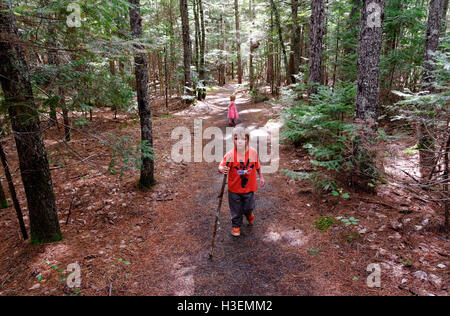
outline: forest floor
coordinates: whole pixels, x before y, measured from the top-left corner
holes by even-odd
[[[428,202],[420,195],[399,184],[402,179],[398,168],[414,172],[414,161],[402,151],[412,145],[406,140],[391,146],[387,162],[394,179],[379,188],[377,196],[352,192],[349,199],[325,195],[317,197],[306,182],[292,180],[280,172],[265,175],[267,185],[257,192],[256,223],[254,227],[244,226],[240,239],[230,236],[231,225],[226,193],[224,199],[213,261],[207,261],[222,178],[217,171],[218,163],[176,163],[171,160],[171,146],[180,140],[171,140],[171,131],[178,126],[186,126],[193,133],[194,119],[203,119],[203,128],[215,126],[224,131],[227,125],[226,113],[230,94],[237,90],[237,85],[227,85],[209,94],[205,101],[178,112],[153,118],[154,144],[156,155],[155,174],[158,183],[146,193],[137,189],[139,170],[126,170],[123,177],[108,173],[111,151],[98,142],[110,134],[129,135],[138,141],[140,133],[138,118],[123,114],[114,120],[111,111],[99,110],[94,113],[93,122],[74,131],[70,147],[61,142],[61,131],[43,126],[45,142],[49,156],[63,238],[62,242],[32,247],[28,241],[21,241],[13,207],[0,211],[0,295],[299,295],[449,295],[449,250],[448,236],[438,232],[437,224],[443,221],[442,211],[437,204]],[[241,125],[262,127],[277,121],[281,108],[264,102],[253,104],[244,92],[239,92],[237,101]],[[311,167],[307,151],[283,143],[280,147],[280,169],[306,169]],[[20,181],[14,144],[11,139],[6,147],[22,206],[27,213],[24,193]],[[358,225],[346,226],[338,220],[322,233],[314,224],[320,217],[359,218]],[[81,288],[67,287],[67,265],[77,262],[81,269]],[[367,285],[368,267],[372,262],[381,266],[381,287],[372,288]],[[80,157],[90,157],[80,164]]]

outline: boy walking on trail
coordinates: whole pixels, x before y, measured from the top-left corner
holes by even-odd
[[[242,127],[237,127],[233,129],[232,136],[234,140],[234,149],[230,151],[224,156],[219,168],[219,172],[223,174],[228,174],[228,198],[232,221],[232,235],[236,237],[240,236],[240,228],[243,222],[243,216],[245,215],[248,221],[249,225],[253,225],[255,218],[253,211],[256,205],[255,200],[255,193],[258,189],[256,173],[258,173],[260,182],[260,187],[264,187],[265,180],[262,174],[258,155],[256,150],[249,146],[250,140],[250,132]],[[228,168],[227,161],[229,162]]]

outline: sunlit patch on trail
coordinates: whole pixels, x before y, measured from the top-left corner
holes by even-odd
[[[280,129],[283,125],[284,123],[280,120],[269,120],[264,127],[268,130],[275,129]]]
[[[295,247],[301,247],[308,243],[308,238],[304,235],[302,231],[301,231],[297,229],[295,230],[291,230],[279,232],[271,231],[267,232],[263,238],[263,242],[270,243],[281,242],[289,245]]]
[[[197,266],[193,266],[184,268],[180,268],[179,264],[175,264],[174,267],[176,269],[175,274],[175,280],[173,285],[174,295],[177,296],[190,296],[194,295],[195,285],[194,276],[194,272]]]
[[[265,110],[263,109],[249,109],[241,111],[240,110],[240,114],[244,114],[253,113],[263,112]]]

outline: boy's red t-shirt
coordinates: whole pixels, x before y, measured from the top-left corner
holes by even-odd
[[[228,160],[229,162],[230,171],[228,177],[228,190],[234,193],[243,193],[256,192],[258,189],[256,173],[256,170],[261,168],[257,152],[254,148],[250,147],[249,148],[245,155],[238,154],[236,149],[229,151],[224,157],[220,165],[225,167]]]

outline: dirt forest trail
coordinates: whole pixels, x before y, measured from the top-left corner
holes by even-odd
[[[265,175],[267,185],[257,192],[256,224],[253,228],[246,226],[245,219],[241,238],[233,238],[230,234],[231,224],[226,192],[224,197],[216,243],[214,258],[212,262],[207,260],[210,244],[222,177],[217,171],[218,163],[188,163],[184,182],[177,184],[187,190],[185,197],[177,199],[167,210],[167,214],[162,214],[158,217],[162,222],[153,224],[161,227],[159,242],[148,249],[149,253],[142,262],[138,288],[145,292],[136,294],[200,295],[309,295],[314,294],[311,281],[308,277],[306,260],[298,249],[304,246],[308,238],[289,222],[289,210],[296,208],[299,212],[304,206],[291,204],[286,181],[279,178],[279,172]],[[188,121],[198,117],[203,119],[203,129],[213,125],[221,128],[224,133],[227,126],[227,107],[229,103],[229,97],[237,87],[233,85],[228,85],[211,94],[190,114],[183,113]],[[252,104],[249,100],[238,95],[237,105],[240,115],[239,125],[263,127],[272,117],[272,106],[264,103]],[[157,283],[163,280],[168,282],[167,287]],[[155,270],[159,263],[161,270]],[[144,289],[154,289],[149,292]],[[176,244],[171,243],[176,240]]]

